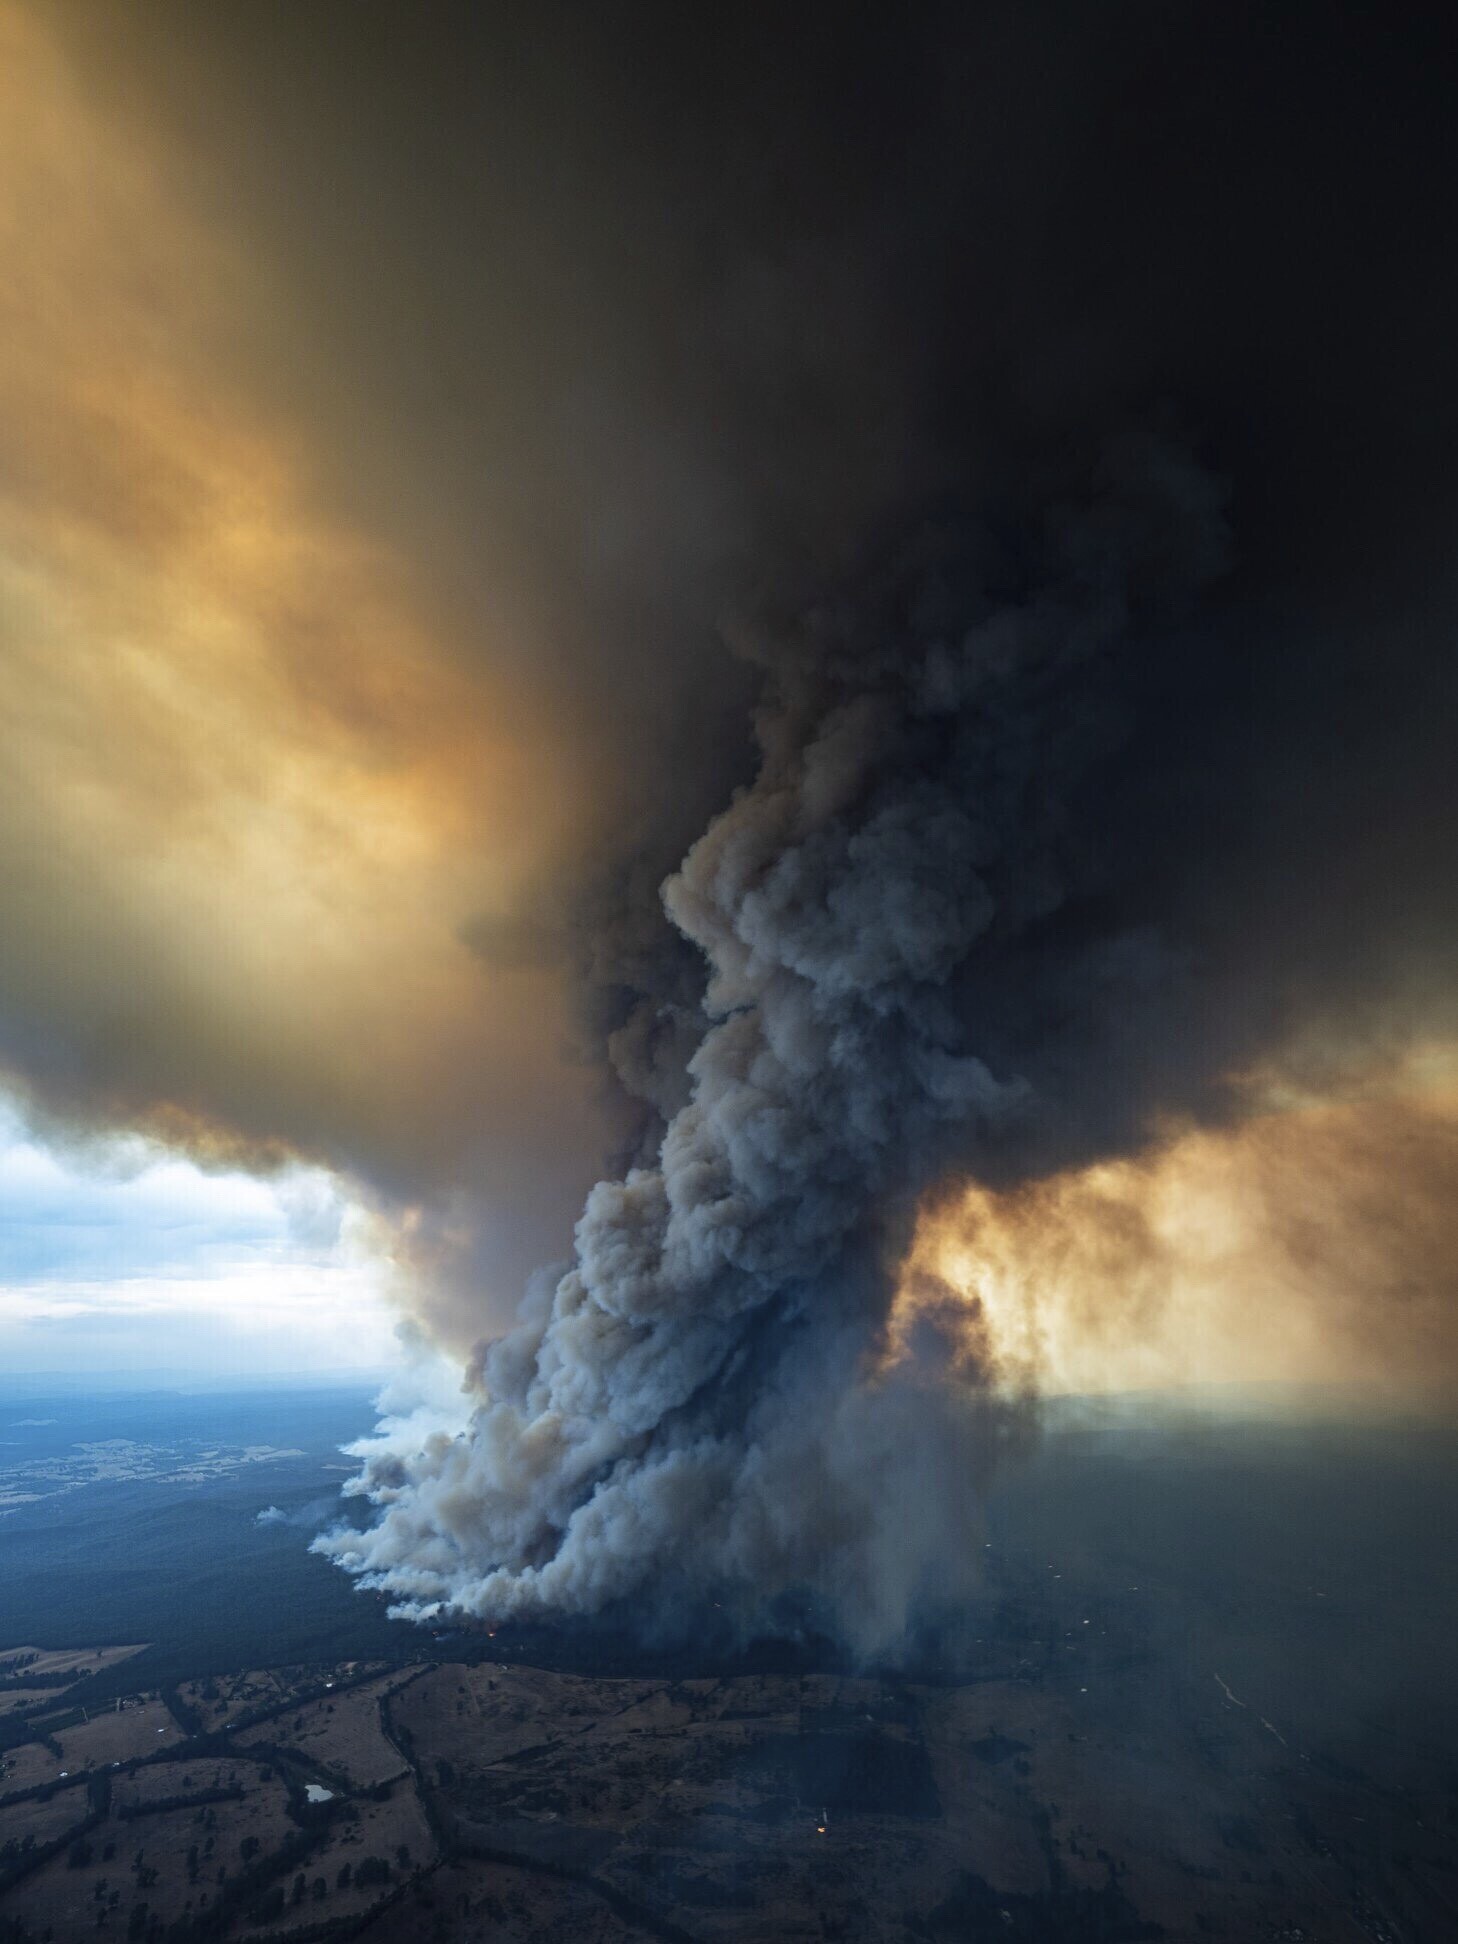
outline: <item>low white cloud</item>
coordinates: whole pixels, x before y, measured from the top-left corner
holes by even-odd
[[[0,1109],[0,1362],[12,1373],[126,1368],[248,1374],[377,1372],[398,1362],[397,1321],[385,1297],[390,1269],[378,1229],[340,1182],[321,1170],[298,1168],[272,1179],[209,1171],[140,1143],[54,1152],[32,1138],[12,1109]]]

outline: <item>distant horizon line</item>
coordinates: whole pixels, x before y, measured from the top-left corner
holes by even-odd
[[[219,1371],[190,1367],[147,1366],[133,1369],[10,1371],[0,1374],[0,1403],[67,1397],[246,1392],[371,1392],[405,1375],[409,1365],[395,1364],[333,1371]],[[1244,1378],[1078,1392],[1049,1392],[1033,1400],[1056,1418],[1072,1412],[1159,1406],[1216,1407],[1244,1400],[1249,1408],[1283,1403],[1288,1411],[1301,1399],[1308,1405],[1342,1403],[1367,1410],[1440,1403],[1436,1396],[1343,1380],[1252,1379]],[[1440,1410],[1445,1417],[1452,1411],[1452,1395],[1444,1390]]]
[[[372,1389],[401,1375],[401,1366],[384,1366],[334,1371],[239,1371],[221,1372],[188,1367],[153,1366],[124,1370],[79,1370],[7,1371],[0,1375],[0,1398],[21,1393],[33,1394],[50,1390],[93,1394],[99,1392],[138,1393],[165,1387],[189,1390],[311,1390]]]

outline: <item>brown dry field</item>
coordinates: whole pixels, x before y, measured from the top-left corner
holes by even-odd
[[[302,1705],[298,1713],[286,1713],[237,1736],[240,1747],[263,1743],[287,1747],[328,1774],[337,1775],[354,1788],[365,1789],[408,1773],[408,1766],[380,1729],[380,1701],[414,1676],[418,1669],[408,1667],[356,1687],[340,1689]]]
[[[112,1706],[101,1709],[86,1722],[59,1732],[56,1737],[63,1751],[63,1765],[73,1771],[149,1756],[161,1745],[177,1743],[183,1735],[161,1696],[148,1696],[127,1703],[119,1710]]]
[[[588,1888],[503,1864],[452,1860],[434,1873],[419,1895],[387,1910],[357,1934],[360,1944],[402,1944],[402,1940],[449,1938],[452,1944],[492,1944],[497,1939],[515,1944],[552,1944],[552,1940],[571,1940],[573,1944],[640,1944],[649,1934],[639,1925],[619,1916]]]
[[[216,1754],[185,1760],[157,1762],[121,1770],[111,1782],[112,1807],[122,1816],[189,1793],[200,1794],[211,1789],[252,1786],[259,1773],[258,1765],[229,1754]]]
[[[317,1904],[311,1894],[306,1907],[311,1917],[354,1917],[364,1920],[381,1899],[380,1888],[340,1887],[339,1871],[348,1863],[352,1874],[365,1857],[380,1856],[398,1866],[398,1853],[402,1844],[409,1851],[410,1867],[432,1865],[438,1852],[417,1793],[409,1786],[396,1786],[386,1802],[361,1802],[358,1822],[339,1825],[326,1843],[301,1866],[309,1885],[322,1876],[327,1886],[327,1897]],[[299,1916],[291,1911],[274,1923],[241,1926],[237,1933],[240,1938],[282,1938],[299,1925]]]
[[[45,1688],[19,1688],[0,1692],[0,1721],[10,1714],[42,1708],[56,1697],[58,1690]]]
[[[208,1680],[183,1682],[178,1691],[182,1702],[196,1711],[207,1731],[227,1727],[260,1712],[268,1712],[285,1706],[289,1701],[312,1696],[330,1679],[338,1683],[351,1682],[363,1675],[388,1672],[384,1663],[347,1661],[325,1670],[313,1665],[249,1670]]]
[[[79,1678],[83,1674],[110,1668],[144,1651],[146,1643],[126,1644],[64,1649],[45,1649],[30,1646],[6,1649],[0,1656],[0,1676],[14,1672],[35,1675],[70,1674]]]
[[[216,1803],[121,1821],[114,1817],[88,1838],[93,1857],[84,1867],[72,1867],[63,1852],[9,1893],[4,1908],[40,1934],[50,1925],[57,1942],[98,1933],[97,1918],[102,1902],[119,1892],[117,1935],[125,1935],[126,1915],[138,1901],[170,1924],[217,1892],[218,1870],[235,1874],[242,1868],[242,1843],[254,1837],[264,1853],[277,1848],[289,1830],[286,1789],[280,1780],[265,1780],[255,1768],[242,1801]],[[194,1844],[199,1852],[197,1881],[189,1882],[187,1855]],[[137,1857],[143,1869],[156,1869],[156,1882],[138,1885]]]
[[[85,1817],[88,1807],[85,1789],[59,1791],[52,1796],[6,1805],[0,1815],[0,1844],[13,1842],[18,1846],[30,1840],[39,1846],[49,1842],[77,1826]]]
[[[1133,1654],[1061,1626],[1021,1642],[1006,1671],[958,1686],[792,1672],[691,1679],[607,1678],[497,1662],[253,1670],[216,1684],[222,1741],[191,1746],[153,1692],[63,1731],[64,1762],[35,1742],[7,1753],[0,1811],[0,1921],[21,1944],[113,1936],[180,1942],[221,1896],[227,1919],[209,1935],[279,1944],[324,1922],[372,1944],[476,1944],[476,1940],[826,1944],[826,1939],[1035,1944],[1312,1940],[1312,1944],[1432,1944],[1458,1932],[1442,1764],[1405,1794],[1353,1765],[1310,1753],[1226,1689],[1193,1652],[1179,1662]],[[21,1803],[15,1790],[51,1783],[69,1762],[90,1779]],[[225,1720],[266,1705],[278,1712],[229,1736]],[[334,1796],[311,1808],[304,1786],[324,1775]],[[67,1707],[59,1689],[46,1691],[46,1719]],[[90,1813],[98,1819],[78,1849],[73,1834]]]
[[[290,1686],[284,1674],[269,1670],[249,1670],[235,1675],[219,1677],[215,1680],[186,1682],[179,1686],[180,1699],[196,1710],[207,1730],[215,1730],[255,1709],[272,1705],[289,1698]]]
[[[6,1797],[58,1779],[68,1769],[65,1761],[37,1742],[0,1752],[0,1807]]]
[[[161,1743],[179,1741],[181,1734],[169,1710],[158,1696],[129,1697],[119,1711],[111,1704],[86,1721],[53,1733],[62,1752],[59,1757],[36,1741],[0,1754],[0,1797],[69,1775],[151,1755]],[[48,1695],[48,1713],[37,1718],[37,1726],[44,1729],[46,1720],[66,1706],[63,1691],[51,1690]]]

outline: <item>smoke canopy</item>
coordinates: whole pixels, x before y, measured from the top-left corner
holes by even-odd
[[[474,1362],[470,1435],[382,1446],[366,1470],[382,1521],[333,1547],[412,1609],[589,1610],[654,1589],[753,1613],[798,1586],[873,1641],[961,1583],[979,1468],[1009,1421],[982,1403],[978,1331],[934,1302],[903,1332],[902,1266],[929,1208],[1087,1205],[1061,1186],[1185,1139],[1306,1138],[1280,1104],[1341,1101],[1452,1046],[1454,264],[1445,195],[1451,75],[1436,38],[1369,9],[987,6],[797,21],[768,8],[689,20],[653,7],[460,10],[403,33],[396,8],[215,9],[58,3],[5,7],[7,247],[0,562],[8,689],[0,845],[0,1061],[37,1118],[65,1134],[140,1128],[213,1159],[324,1164],[379,1211],[422,1326]],[[1451,1146],[1443,1116],[1418,1110],[1341,1141],[1349,1208],[1389,1207],[1388,1173],[1422,1180],[1420,1277],[1438,1277]],[[1376,1275],[1352,1341],[1381,1369],[1410,1308]],[[570,1264],[521,1282],[560,1248],[594,1175]]]

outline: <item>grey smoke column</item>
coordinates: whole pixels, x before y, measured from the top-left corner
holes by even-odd
[[[1008,962],[1082,889],[1069,797],[1123,733],[1107,694],[1121,645],[1220,562],[1217,494],[1178,454],[1131,440],[1105,454],[1094,494],[1009,541],[960,526],[928,533],[851,599],[802,621],[768,651],[756,777],[706,830],[662,890],[668,916],[707,961],[706,1030],[688,1065],[690,1097],[668,1121],[657,1163],[594,1187],[578,1225],[571,1268],[532,1290],[517,1326],[480,1357],[479,1405],[468,1433],[367,1463],[364,1482],[382,1515],[371,1531],[327,1536],[319,1546],[419,1617],[444,1607],[486,1617],[595,1611],[644,1585],[721,1595],[747,1619],[779,1593],[803,1589],[838,1609],[847,1636],[868,1647],[895,1636],[916,1597],[964,1571],[967,1503],[980,1432],[966,1384],[914,1369],[878,1379],[869,1364],[891,1291],[890,1256],[911,1195],[951,1162],[1028,1141],[1060,1104],[985,1054],[976,1014],[957,998],[958,975],[981,958]]]

